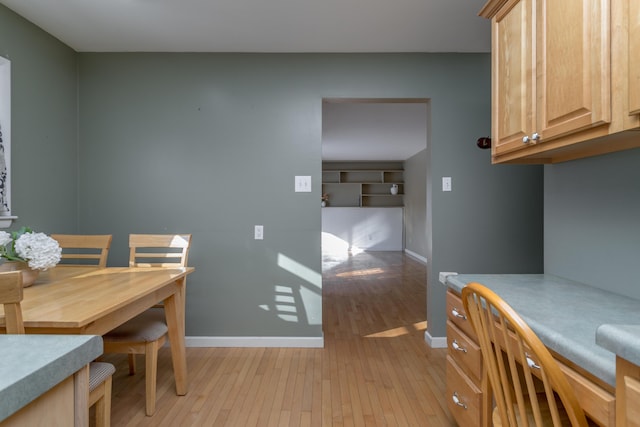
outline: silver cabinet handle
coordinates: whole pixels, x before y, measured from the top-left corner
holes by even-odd
[[[527,354],[525,354],[527,365],[531,368],[537,369],[541,369],[541,367],[535,363],[535,361],[531,359],[529,355]]]
[[[525,144],[528,144],[530,141],[530,137],[526,135],[522,138],[522,142]]]
[[[467,353],[467,349],[463,347],[462,347],[456,342],[458,341],[454,339],[452,343],[452,348],[457,351],[464,352],[462,353]]]
[[[463,408],[463,409],[467,409],[467,405],[460,401],[457,392],[454,392],[452,396],[452,399],[454,403],[455,404]]]
[[[466,320],[467,318],[467,317],[459,312],[457,308],[453,307],[455,308],[452,308],[451,312],[454,317],[460,318]]]
[[[532,139],[536,142],[540,141],[541,137],[540,136],[536,131],[534,134],[533,132]]]

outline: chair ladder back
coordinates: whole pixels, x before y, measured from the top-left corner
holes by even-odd
[[[22,274],[19,270],[10,272],[0,273],[0,302],[4,307],[6,334],[25,334],[21,306],[21,302],[23,298]]]
[[[130,254],[129,263],[130,267],[163,267],[174,268],[187,266],[188,258],[188,254],[191,242],[191,234],[130,234],[129,239]]]
[[[557,404],[559,399],[573,427],[587,427],[587,420],[571,386],[550,352],[530,328],[514,310],[494,292],[478,283],[470,283],[462,289],[463,306],[477,335],[488,378],[502,425],[514,426],[543,425],[543,417],[548,419],[550,414],[554,426],[562,426],[561,413]],[[540,400],[543,395],[546,402],[544,410],[540,407]],[[529,418],[527,414],[533,415],[533,420]]]
[[[100,268],[105,268],[107,264],[107,260],[110,247],[112,240],[112,235],[80,235],[52,234],[51,237],[58,242],[62,250],[62,261],[60,265],[65,266],[94,266]]]

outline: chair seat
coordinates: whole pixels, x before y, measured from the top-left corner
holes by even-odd
[[[91,362],[90,365],[90,371],[89,392],[93,391],[107,379],[115,373],[115,367],[111,363],[101,362]]]
[[[169,332],[165,319],[163,308],[152,308],[131,319],[115,329],[106,334],[102,339],[106,342],[151,342],[159,339]]]

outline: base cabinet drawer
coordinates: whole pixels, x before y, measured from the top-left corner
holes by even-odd
[[[448,407],[459,426],[464,427],[478,427],[482,425],[481,414],[482,392],[464,373],[454,360],[448,354],[446,366],[446,378]]]
[[[461,298],[449,290],[446,295],[446,307],[448,319],[458,327],[463,332],[470,337],[475,337],[475,332],[471,324],[467,317]]]
[[[447,333],[448,353],[465,372],[472,378],[475,383],[479,383],[482,372],[482,356],[480,348],[475,342],[454,325],[451,321],[447,321]]]

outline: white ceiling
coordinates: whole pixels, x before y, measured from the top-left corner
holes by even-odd
[[[476,15],[486,0],[0,0],[0,2],[79,52],[395,52],[490,52],[490,22]]]
[[[338,103],[324,102],[322,113],[322,159],[330,161],[364,161],[403,161],[427,148],[427,103],[380,103],[360,102]]]
[[[0,0],[6,6],[79,52],[311,52],[490,52],[490,22],[476,15],[487,0]],[[326,103],[323,109],[323,158],[327,160],[405,160],[426,147],[426,113],[424,104]]]

